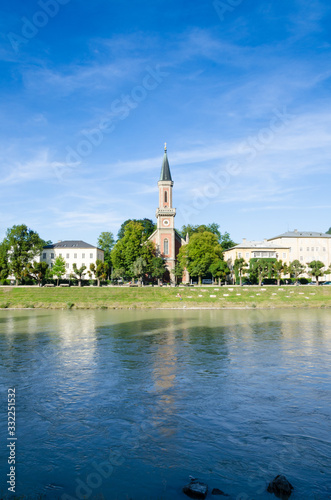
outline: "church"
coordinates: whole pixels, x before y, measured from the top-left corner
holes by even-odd
[[[175,229],[175,220],[176,210],[173,206],[173,187],[174,183],[172,179],[167,154],[167,148],[165,144],[164,154],[160,177],[158,182],[159,196],[159,203],[156,212],[157,228],[148,239],[156,245],[157,255],[161,256],[165,261],[167,270],[164,281],[170,282],[174,282],[174,276],[171,272],[174,270],[179,249],[188,242],[188,239],[183,239]],[[184,282],[188,281],[188,276],[185,270],[183,278]]]

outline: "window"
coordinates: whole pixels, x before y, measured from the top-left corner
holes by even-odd
[[[240,259],[242,256],[241,252],[238,253],[238,258]]]
[[[166,255],[168,255],[169,251],[169,244],[168,239],[165,239],[164,242],[164,252],[162,252]]]
[[[46,259],[46,253],[43,253],[43,259]]]
[[[69,257],[69,253],[67,253],[66,256],[67,260]]]
[[[82,256],[83,259],[85,259],[85,253],[83,253]]]
[[[69,263],[66,263],[66,267],[68,270],[69,266]]]
[[[93,253],[90,253],[90,259],[93,259]]]
[[[54,259],[54,253],[51,253],[51,259]]]
[[[303,256],[300,256],[300,261],[303,261]]]
[[[320,251],[319,250],[318,246],[317,248],[316,246],[316,252]]]
[[[51,269],[53,267],[53,263],[51,263],[50,265]]]
[[[62,253],[59,253],[59,257],[62,257]]]
[[[249,253],[246,253],[246,259],[249,259]]]
[[[85,266],[85,263],[82,263],[82,266]]]
[[[313,252],[314,251],[314,247],[311,247],[311,251]]]
[[[309,247],[307,247],[307,251],[309,252]]]
[[[75,259],[77,259],[77,253],[75,253],[74,256]]]
[[[302,246],[300,249],[300,252],[304,251],[303,250]]]
[[[166,190],[164,193],[164,202],[167,203],[168,201],[168,194]]]
[[[286,259],[286,253],[283,253],[283,259]]]
[[[326,250],[326,247],[323,247],[323,252],[327,251]]]

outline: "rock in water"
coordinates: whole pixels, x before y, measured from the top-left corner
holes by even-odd
[[[213,495],[220,495],[224,496],[229,497],[229,495],[225,493],[221,490],[218,488],[214,488],[211,493]]]
[[[191,498],[198,499],[205,499],[208,491],[208,486],[205,484],[196,480],[192,480],[188,485],[184,486],[183,491],[185,494]]]
[[[284,475],[277,475],[269,484],[267,490],[269,493],[273,493],[277,496],[285,499],[289,498],[292,492],[293,488],[293,486],[292,486]]]

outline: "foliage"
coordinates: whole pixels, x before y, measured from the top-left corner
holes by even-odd
[[[25,224],[17,226],[15,225],[11,228],[7,230],[6,237],[4,241],[5,246],[8,248],[9,262],[9,268],[11,273],[15,276],[16,284],[23,279],[28,263],[31,263],[41,253],[43,246],[43,240],[39,236],[37,232],[27,228]]]
[[[26,268],[25,275],[25,276],[34,278],[39,284],[46,278],[46,276],[48,268],[48,264],[45,262],[34,262],[32,263],[28,263]]]
[[[125,235],[125,229],[126,227],[130,222],[134,222],[139,223],[142,225],[145,238],[146,239],[154,232],[156,228],[156,224],[150,219],[145,218],[143,219],[129,219],[124,222],[123,222],[117,235],[118,240],[122,239]]]
[[[54,264],[51,270],[52,275],[57,277],[57,287],[59,283],[59,279],[66,273],[66,264],[65,260],[62,256],[58,256],[55,260]]]
[[[283,263],[282,260],[276,260],[273,264],[272,268],[273,272],[274,275],[277,280],[278,287],[280,285],[280,281],[283,274],[287,274],[287,268],[286,264]]]
[[[300,263],[299,260],[294,260],[294,261],[290,263],[289,270],[290,273],[294,278],[296,282],[298,281],[298,277],[304,272],[305,268],[305,266]]]
[[[310,269],[311,270],[307,273],[311,276],[315,277],[316,279],[316,283],[318,286],[319,282],[319,277],[324,276],[325,273],[326,275],[327,270],[325,270],[325,266],[324,263],[318,260],[313,261],[307,264]]]
[[[249,268],[250,276],[252,281],[257,278],[259,285],[261,285],[263,279],[267,277],[270,279],[273,271],[273,265],[276,259],[270,258],[251,258],[250,261],[250,270]]]
[[[242,258],[236,258],[234,262],[234,270],[237,277],[238,274],[240,282],[240,287],[242,284],[242,278],[247,272],[248,264],[245,260],[245,259],[241,257]]]
[[[79,286],[81,286],[81,282],[83,277],[86,273],[85,274],[86,269],[87,269],[85,265],[83,265],[79,268],[78,269],[76,263],[74,263],[73,266],[74,275],[78,277],[78,282]]]
[[[8,246],[5,241],[0,244],[0,278],[1,280],[5,280],[8,276],[10,272],[9,264],[8,259]]]
[[[107,263],[97,259],[95,264],[93,263],[90,264],[90,270],[95,276],[96,277],[98,286],[100,286],[100,280],[106,280],[109,271],[109,267]]]
[[[102,232],[99,237],[97,243],[98,247],[104,250],[104,261],[108,263],[109,269],[111,269],[111,252],[114,246],[115,242],[115,240],[112,232]]]
[[[153,278],[160,279],[161,279],[166,271],[166,268],[164,259],[161,257],[153,257],[152,260],[152,271],[151,273]]]
[[[223,251],[236,245],[231,239],[228,232],[221,234],[219,229],[219,225],[215,223],[213,223],[206,225],[205,224],[199,225],[192,225],[190,224],[182,226],[182,229],[178,232],[185,240],[187,233],[190,239],[193,234],[202,233],[206,231],[210,232],[218,237],[218,242],[221,244]]]
[[[141,283],[142,277],[147,271],[147,264],[143,257],[139,256],[136,260],[132,265],[131,268],[131,275],[136,278],[138,278],[139,283]]]
[[[209,270],[212,275],[213,279],[214,278],[218,277],[220,285],[221,280],[225,280],[230,271],[227,264],[224,260],[218,260],[213,263],[210,266]]]
[[[331,226],[327,232],[326,230],[326,234],[331,234]]]
[[[176,283],[178,280],[182,280],[184,272],[184,266],[180,263],[182,262],[177,261],[175,264],[174,271],[173,269],[173,274],[175,277]]]
[[[125,228],[125,230],[123,238],[117,241],[111,253],[111,257],[114,268],[116,269],[120,268],[125,269],[125,273],[129,276],[133,264],[137,259],[138,257],[142,257],[146,262],[146,270],[147,272],[151,271],[152,264],[152,260],[155,255],[155,249],[154,245],[151,241],[147,241],[147,237],[141,222],[129,221]]]
[[[117,281],[125,276],[125,269],[123,268],[116,268],[118,269],[114,269],[111,276],[112,280],[117,280]]]
[[[223,259],[222,249],[219,243],[216,235],[208,231],[193,233],[188,244],[181,247],[178,256],[178,260],[183,267],[186,267],[191,276],[198,277],[200,285],[202,276],[210,271],[210,266]]]

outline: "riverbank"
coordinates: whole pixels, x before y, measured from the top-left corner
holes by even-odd
[[[0,309],[34,308],[53,309],[167,309],[191,309],[264,308],[311,307],[324,308],[331,307],[331,286],[306,286],[267,286],[263,287],[255,286],[241,287],[237,286],[221,287],[214,286],[202,287],[143,287],[139,288],[119,287],[72,287],[68,288],[12,287],[0,287]]]

